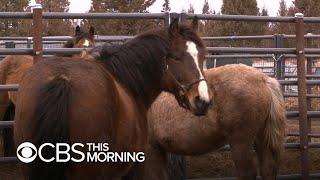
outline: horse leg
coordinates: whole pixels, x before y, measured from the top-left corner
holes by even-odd
[[[173,154],[172,153],[168,153],[168,171],[169,179],[172,180],[185,180],[186,178],[186,156]]]
[[[4,156],[14,156],[16,152],[15,151],[13,135],[13,128],[5,128],[7,129],[3,129],[3,134],[4,152]],[[15,107],[13,103],[10,103],[9,107],[7,109],[5,116],[4,121],[10,121],[14,120]]]
[[[167,169],[167,153],[158,145],[152,145],[150,143],[146,149],[146,159],[144,163],[144,179],[149,180],[149,179],[156,180],[165,180],[169,179]]]
[[[277,171],[278,167],[277,162],[274,157],[272,152],[266,147],[260,142],[262,141],[256,141],[255,143],[257,156],[258,156],[260,171],[261,177],[262,175],[263,180],[275,180],[276,178]]]
[[[2,121],[3,120],[8,107],[10,103],[9,99],[8,92],[0,92],[0,121]]]
[[[134,165],[128,173],[123,177],[122,176],[122,180],[150,180],[148,179],[157,180],[164,180],[168,179],[167,170],[167,165],[166,152],[164,151],[160,148],[153,147],[153,146],[149,144],[146,146],[148,146],[145,151],[145,160],[143,163],[139,163],[135,164]]]
[[[255,180],[257,174],[252,155],[252,147],[251,143],[240,141],[234,141],[230,143],[231,149],[232,158],[235,164],[237,171],[237,175],[238,179],[243,180]]]
[[[5,117],[7,110],[9,106],[9,102],[8,93],[6,92],[0,92],[0,121],[2,121],[6,119]],[[5,142],[4,138],[5,132],[4,130],[0,130],[0,142],[1,140],[0,145],[1,146],[0,149],[1,155],[4,155],[5,148],[4,145],[4,140]]]

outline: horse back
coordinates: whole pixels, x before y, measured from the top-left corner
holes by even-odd
[[[60,58],[58,59],[52,59],[44,60],[31,67],[21,81],[16,112],[16,116],[15,135],[16,145],[26,141],[32,142],[34,138],[34,132],[38,130],[35,129],[33,120],[36,115],[35,110],[40,97],[37,93],[51,81],[58,77],[65,80],[70,86],[71,95],[69,105],[69,136],[70,143],[80,142],[81,143],[108,143],[111,150],[116,151],[141,151],[145,142],[140,139],[145,139],[146,135],[141,133],[141,119],[145,119],[143,112],[139,111],[134,100],[127,92],[101,64],[93,61],[87,61],[71,58]],[[119,173],[119,168],[123,174],[132,164],[128,164],[120,166],[116,165],[111,165],[101,166],[94,164],[74,165],[72,171],[85,176],[84,171],[90,175],[98,173],[112,175],[112,173]],[[104,170],[99,169],[104,168]]]
[[[268,87],[268,83],[270,78],[266,75],[251,67],[244,65],[228,65],[206,71],[206,75],[208,83],[214,94],[214,98],[213,104],[218,107],[223,115],[219,119],[219,123],[228,128],[225,128],[227,135],[230,131],[234,131],[238,129],[246,129],[253,134],[258,129],[255,127],[263,127],[265,119],[267,119],[271,102],[271,94]]]
[[[6,56],[1,62],[0,67],[0,71],[2,75],[6,78],[7,83],[14,83],[20,79],[21,79],[25,71],[30,68],[33,64],[33,57],[28,55],[8,55],[10,56]]]

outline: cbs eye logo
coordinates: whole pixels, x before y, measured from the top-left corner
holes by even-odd
[[[16,154],[17,152],[17,156],[19,160],[25,163],[29,163],[33,161],[34,161],[37,156],[37,149],[32,143],[28,142],[23,142],[25,143],[20,144],[17,149]]]

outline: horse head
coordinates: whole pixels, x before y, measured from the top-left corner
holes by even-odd
[[[198,23],[198,19],[194,18],[190,26],[179,24],[177,19],[172,22],[168,30],[168,34],[170,41],[170,46],[168,55],[165,58],[165,68],[162,85],[165,90],[173,93],[181,106],[192,111],[196,115],[205,115],[211,102],[211,92],[207,84],[203,71],[203,63],[205,58],[206,50],[205,46],[200,38],[197,34]]]

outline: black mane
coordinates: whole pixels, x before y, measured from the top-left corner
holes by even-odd
[[[184,39],[194,42],[197,46],[204,48],[205,48],[205,46],[203,42],[199,36],[189,27],[185,25],[180,25],[180,29],[179,33],[184,37]]]
[[[152,99],[148,99],[147,95],[150,94],[150,89],[154,88],[153,86],[158,86],[160,89],[160,85],[155,83],[159,83],[161,78],[162,72],[164,68],[164,59],[167,55],[170,47],[169,32],[165,29],[151,32],[149,32],[140,35],[128,42],[122,45],[110,46],[106,44],[94,48],[90,53],[98,60],[104,63],[117,79],[122,84],[136,97],[146,103],[151,103]],[[184,39],[192,41],[198,45],[203,46],[201,39],[195,34],[195,32],[186,26],[180,26],[180,35],[182,35]],[[144,104],[147,106],[150,104]]]
[[[156,31],[149,33],[143,34],[122,45],[110,46],[106,44],[97,47],[92,50],[90,54],[98,54],[97,59],[104,63],[121,84],[123,84],[134,96],[141,100],[145,103],[150,103],[151,99],[148,99],[146,96],[153,87],[151,87],[155,82],[159,82],[162,74],[163,66],[163,58],[167,55],[169,48],[169,41],[165,31]],[[144,104],[147,106],[149,104]],[[159,87],[161,86],[157,84]]]

